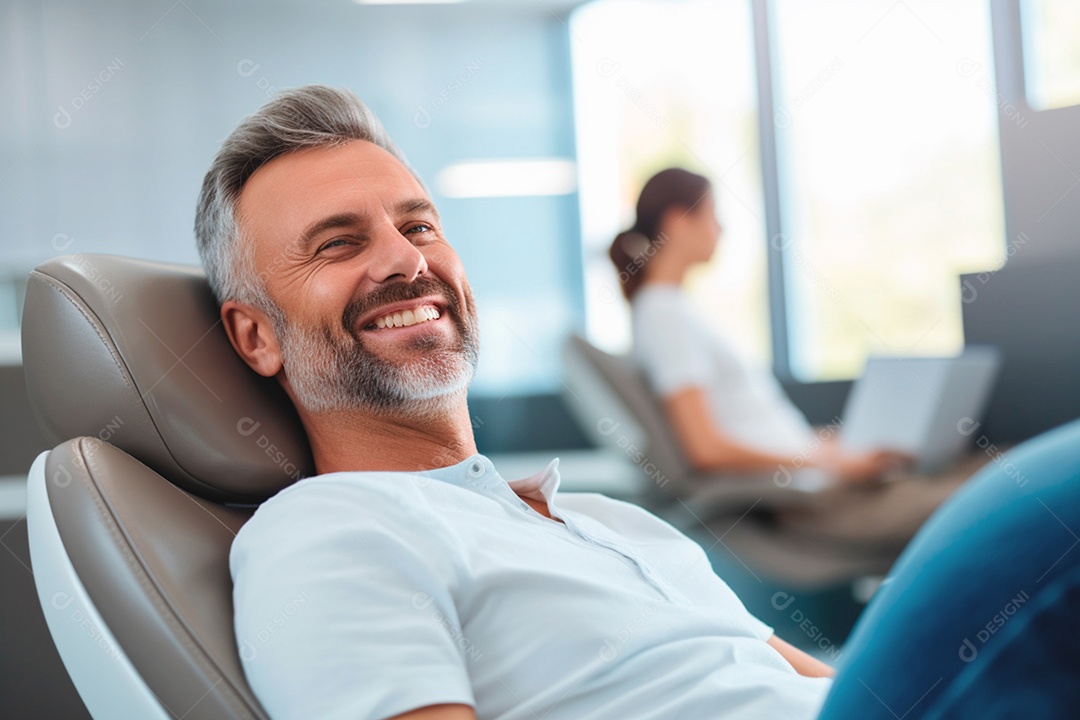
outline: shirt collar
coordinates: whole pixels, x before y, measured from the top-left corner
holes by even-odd
[[[500,486],[508,486],[514,493],[550,503],[554,497],[561,482],[558,470],[559,458],[553,458],[544,469],[530,476],[508,482],[501,477],[491,460],[482,454],[476,453],[456,464],[440,468],[418,471],[422,475],[470,489],[477,490],[484,488],[489,489]]]

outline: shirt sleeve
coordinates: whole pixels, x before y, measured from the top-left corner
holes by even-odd
[[[675,293],[651,293],[637,298],[634,334],[637,350],[636,355],[654,391],[662,398],[688,387],[709,387],[711,371],[709,354],[702,327],[693,320],[683,299]]]
[[[352,720],[385,718],[432,704],[449,703],[475,704],[464,655],[469,645],[462,631],[453,598],[459,566],[451,556],[453,540],[440,530],[445,526],[433,512],[351,486],[327,484],[289,491],[265,504],[241,531],[232,548],[230,565],[234,580],[235,631],[244,671],[257,697],[275,720],[310,718]]]
[[[752,629],[757,637],[764,641],[768,641],[775,633],[774,628],[764,622],[748,611],[747,612]]]

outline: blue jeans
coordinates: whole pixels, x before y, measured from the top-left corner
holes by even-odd
[[[821,720],[844,718],[896,720],[914,718],[1080,718],[1080,421],[1074,421],[1001,454],[938,509],[910,543],[858,621],[844,649],[832,689],[819,716]]]

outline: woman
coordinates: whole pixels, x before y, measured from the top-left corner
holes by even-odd
[[[881,478],[904,458],[887,450],[857,454],[842,452],[836,442],[819,438],[804,416],[791,403],[772,374],[747,365],[727,341],[713,333],[701,317],[724,309],[702,307],[681,289],[688,269],[713,257],[721,232],[710,182],[704,177],[678,167],[656,173],[644,186],[637,203],[637,219],[631,229],[617,236],[608,252],[617,269],[622,291],[632,307],[633,354],[660,398],[689,463],[698,471],[773,472],[782,467],[818,467],[844,482],[870,482]]]

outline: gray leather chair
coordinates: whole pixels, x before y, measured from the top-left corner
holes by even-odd
[[[28,279],[22,328],[25,375],[36,419],[56,447],[38,457],[29,476],[27,521],[35,583],[48,626],[69,674],[92,715],[98,718],[267,718],[241,671],[243,658],[255,652],[254,646],[238,648],[234,638],[228,554],[232,539],[260,501],[312,471],[309,447],[293,408],[277,384],[251,373],[230,348],[205,280],[199,268],[98,255],[75,255],[55,259],[37,267]]]
[[[812,482],[804,484],[781,471],[756,475],[697,471],[688,462],[644,373],[628,355],[615,355],[600,350],[574,332],[565,339],[563,348],[564,398],[578,422],[598,446],[624,453],[648,476],[648,491],[641,499],[642,504],[688,534],[698,534],[707,545],[714,538],[751,571],[762,573],[782,584],[812,589],[885,574],[899,552],[839,546],[786,535],[769,521],[769,514],[783,508],[799,508],[819,488]]]

